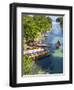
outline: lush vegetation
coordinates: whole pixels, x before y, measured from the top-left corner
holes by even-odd
[[[63,28],[63,17],[60,17],[55,20],[58,22],[60,22],[61,27]]]
[[[23,74],[28,75],[36,74],[40,74],[43,73],[41,74],[45,73],[42,69],[42,68],[37,65],[32,59],[30,56],[26,55],[24,55],[23,60]]]
[[[24,55],[23,58],[23,74],[31,74],[32,72],[32,68],[33,62],[32,58],[27,55]]]
[[[28,48],[32,47],[30,45],[30,43],[36,41],[37,43],[38,39],[39,41],[43,33],[48,32],[46,31],[50,31],[50,29],[52,26],[52,22],[51,18],[48,17],[43,15],[23,15],[23,19],[22,17],[23,23],[23,36],[24,36],[23,41],[23,45],[25,48],[24,49],[26,52],[27,48]],[[34,61],[33,63],[32,57],[28,56],[29,55],[24,55],[23,58],[23,74],[28,75],[30,75],[34,73],[34,72],[39,73],[44,73],[41,68],[36,65]],[[35,71],[34,69],[35,67]]]
[[[23,26],[24,36],[26,40],[26,43],[29,44],[31,42],[35,41],[40,35],[41,34],[44,32],[48,31],[48,29],[49,31],[52,25],[52,20],[48,17],[40,15],[29,16],[27,15],[25,16],[23,16]]]

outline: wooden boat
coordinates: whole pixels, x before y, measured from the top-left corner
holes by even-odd
[[[29,55],[27,56],[32,57],[33,60],[37,60],[48,56],[50,55],[48,50],[46,50],[42,48],[41,50],[41,48],[39,49],[29,50],[24,52],[24,55]]]
[[[59,49],[61,45],[60,41],[58,40],[56,44],[56,49]]]
[[[35,54],[31,56],[34,61],[37,60],[44,58],[50,55],[49,52],[45,51],[46,52],[42,52],[38,54]]]

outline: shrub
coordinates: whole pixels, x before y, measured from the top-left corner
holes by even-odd
[[[24,55],[23,58],[23,74],[27,75],[28,73],[28,75],[31,74],[32,74],[32,67],[33,63],[32,58],[27,55]]]

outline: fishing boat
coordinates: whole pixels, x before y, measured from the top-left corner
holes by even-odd
[[[56,44],[56,49],[59,49],[61,46],[61,44],[59,40],[58,40]]]

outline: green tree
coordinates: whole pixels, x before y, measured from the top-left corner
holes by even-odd
[[[63,17],[60,17],[55,20],[58,22],[60,22],[61,27],[63,28]]]
[[[45,32],[49,30],[50,30],[50,29],[52,25],[52,21],[49,17],[42,15],[36,15],[32,16],[26,15],[27,16],[23,16],[23,26],[24,36],[26,40],[27,44],[28,44],[32,41],[36,40],[37,36],[38,38],[39,33]]]
[[[39,26],[39,31],[42,32],[47,32],[45,31],[50,30],[51,26],[50,28],[52,22],[50,18],[42,15],[35,15],[34,18],[35,22],[37,26],[38,28]]]
[[[30,16],[27,16],[23,17],[23,23],[24,29],[23,27],[24,35],[24,36],[27,42],[28,43],[32,41],[35,41],[33,40],[37,37],[38,33],[38,28],[33,19],[34,18]]]

